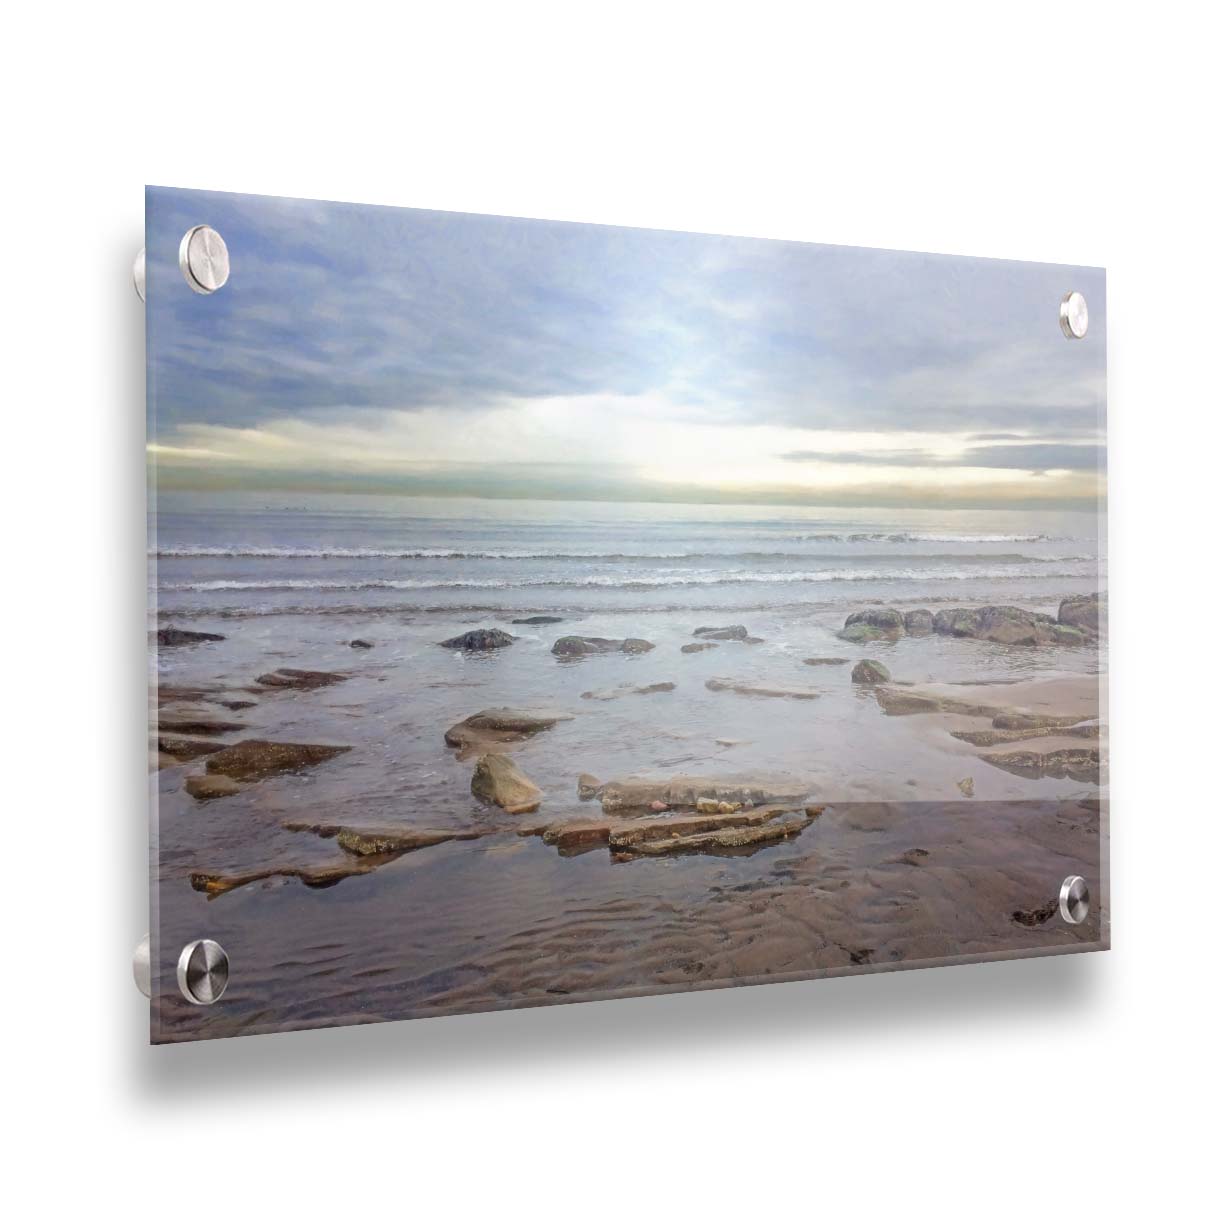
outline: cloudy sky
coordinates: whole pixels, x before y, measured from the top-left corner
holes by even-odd
[[[1105,376],[1103,270],[151,188],[147,198],[149,437],[161,487],[311,489],[522,497],[803,503],[817,505],[1087,506],[1102,491]],[[226,239],[233,268],[228,286],[208,298],[191,293],[177,268],[178,240],[195,223],[211,223]],[[1087,340],[1068,342],[1058,328],[1058,301],[1072,287],[1086,294],[1092,319]]]

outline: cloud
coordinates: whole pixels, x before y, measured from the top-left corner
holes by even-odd
[[[953,457],[920,449],[825,452],[806,450],[783,452],[778,458],[789,463],[820,463],[840,465],[864,465],[894,467],[934,467],[995,468],[1037,471],[1061,470],[1078,471],[1104,470],[1105,446],[1093,444],[1036,443],[969,447]],[[1007,437],[1016,435],[993,435]]]

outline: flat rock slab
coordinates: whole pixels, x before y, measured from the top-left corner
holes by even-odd
[[[493,747],[523,742],[563,721],[573,720],[574,715],[563,711],[522,709],[513,707],[500,707],[483,710],[451,726],[444,734],[445,743],[450,747],[460,749],[460,760]]]
[[[343,850],[360,857],[375,855],[402,854],[454,840],[473,840],[482,835],[476,831],[421,829],[404,827],[390,828],[372,828],[300,821],[284,821],[281,826],[290,832],[308,832],[327,839],[334,839]]]
[[[660,780],[633,778],[609,781],[597,790],[604,813],[614,813],[650,810],[654,804],[667,808],[696,808],[699,803],[712,801],[754,807],[766,804],[799,802],[811,791],[811,784],[804,779],[783,777],[749,777],[715,778],[693,775],[682,775]]]
[[[746,627],[742,625],[734,625],[722,627],[699,627],[693,631],[693,635],[707,639],[724,641],[735,640],[744,641],[748,639],[749,635]]]
[[[170,707],[159,710],[157,717],[158,734],[169,733],[185,736],[216,736],[246,730],[246,724],[221,718],[213,711],[208,709],[198,710],[188,708]]]
[[[718,648],[718,643],[710,641],[704,641],[702,642],[685,644],[681,648],[681,653],[688,654],[692,654]]]
[[[551,649],[553,655],[560,658],[574,658],[597,654],[615,653],[636,654],[645,653],[655,648],[652,642],[636,638],[616,639],[582,636],[566,636],[557,640]]]
[[[846,657],[812,657],[803,659],[803,663],[810,666],[837,666],[849,664],[851,660]]]
[[[160,734],[157,738],[157,748],[159,752],[180,761],[194,760],[220,751],[226,747],[224,743],[212,740],[204,740],[175,735]]]
[[[302,867],[291,865],[269,867],[243,873],[227,874],[191,873],[190,880],[192,888],[213,898],[249,884],[279,877],[298,879],[308,887],[319,889],[330,887],[348,878],[369,873],[384,863],[398,856],[391,856],[356,858],[345,864],[317,867]]]
[[[677,835],[665,839],[637,841],[627,846],[613,847],[618,856],[648,855],[652,856],[691,853],[706,853],[735,850],[775,843],[798,835],[811,824],[814,818],[804,814],[783,817],[757,825],[721,829],[687,835]]]
[[[1096,785],[1100,785],[1101,758],[1099,748],[1074,747],[1042,752],[1031,750],[1019,750],[1003,753],[984,753],[981,759],[997,767],[1026,778],[1066,778]]]
[[[560,616],[546,615],[537,615],[528,617],[512,619],[511,623],[518,625],[545,625],[550,624],[561,623],[566,619]]]
[[[779,687],[739,681],[723,678],[712,678],[706,681],[706,688],[715,692],[733,692],[746,696],[813,700],[821,695],[818,691],[804,688]]]
[[[1100,739],[1102,726],[1096,723],[1085,723],[1064,727],[1045,727],[1003,730],[997,729],[974,731],[954,730],[949,733],[956,738],[977,747],[991,747],[1006,743],[1022,742],[1049,737],[1066,737],[1088,739]]]
[[[184,781],[184,788],[190,797],[202,802],[228,797],[238,794],[243,788],[239,782],[223,774],[203,774],[188,776]]]
[[[352,750],[348,746],[290,743],[252,739],[238,742],[209,757],[206,766],[208,774],[221,774],[238,781],[252,781],[282,774],[298,773]]]
[[[257,677],[256,684],[269,688],[303,690],[312,690],[331,686],[349,678],[344,674],[335,672],[289,668],[281,668]]]
[[[672,692],[676,687],[675,682],[660,682],[652,684],[639,686],[625,685],[610,689],[585,692],[581,694],[582,699],[605,701],[615,700],[625,696],[638,695],[647,695]]]

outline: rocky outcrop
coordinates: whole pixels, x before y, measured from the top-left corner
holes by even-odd
[[[163,626],[156,631],[156,639],[158,647],[178,647],[208,642],[225,641],[224,635],[213,633],[187,630],[171,626]]]
[[[513,619],[510,623],[518,625],[546,625],[550,624],[561,623],[565,618],[559,616],[549,615],[536,615],[526,617]]]
[[[652,684],[638,686],[630,685],[624,685],[610,689],[585,692],[581,694],[582,699],[605,701],[615,700],[625,696],[636,695],[647,695],[671,692],[676,688],[675,682],[660,682]]]
[[[1101,632],[1105,622],[1107,611],[1106,597],[1100,593],[1089,595],[1073,596],[1063,600],[1060,605],[1057,619],[1059,624],[1085,632],[1095,637]]]
[[[503,630],[494,628],[471,630],[439,643],[441,647],[468,652],[484,652],[505,647],[513,643],[517,638]]]
[[[184,781],[184,790],[193,798],[199,801],[205,801],[232,796],[238,793],[243,789],[240,783],[224,774],[189,775]]]
[[[783,698],[810,700],[819,697],[820,693],[815,690],[764,685],[721,678],[712,678],[706,681],[706,688],[715,692],[728,691],[747,696]]]
[[[604,811],[608,813],[643,812],[653,809],[695,808],[703,799],[755,808],[763,804],[798,803],[810,792],[811,786],[806,780],[782,776],[720,779],[694,775],[681,775],[661,780],[632,778],[609,781],[600,787],[598,793]]]
[[[623,639],[613,639],[583,636],[566,636],[557,640],[552,647],[552,654],[560,658],[570,658],[583,657],[588,655],[620,652],[627,654],[641,654],[654,649],[654,644],[645,640],[633,638]]]
[[[994,642],[1003,645],[1030,646],[1049,644],[1078,645],[1087,642],[1090,636],[1078,628],[1056,622],[1052,618],[1016,607],[991,605],[972,609],[943,609],[934,616],[934,631],[940,635]]]
[[[1047,778],[1066,779],[1099,785],[1101,764],[1099,748],[1063,748],[1048,753],[1020,750],[1010,752],[982,754],[982,760],[1014,774],[1031,779]]]
[[[511,707],[500,707],[483,710],[451,726],[443,735],[447,746],[471,752],[475,750],[485,751],[488,747],[522,742],[562,721],[572,720],[574,715],[560,711],[523,709]]]
[[[934,618],[932,612],[926,609],[915,609],[905,613],[903,620],[906,634],[912,636],[925,636],[934,632]]]
[[[742,625],[733,625],[722,627],[699,627],[693,631],[693,636],[719,641],[729,641],[733,640],[744,641],[749,637],[746,627]]]
[[[854,683],[862,685],[872,686],[888,682],[891,678],[889,671],[882,663],[872,659],[862,659],[855,666],[851,674],[851,678]]]
[[[482,800],[500,807],[509,814],[520,814],[534,811],[538,808],[542,795],[540,789],[518,769],[507,755],[496,753],[489,753],[479,758],[474,771],[471,786],[472,794]]]
[[[718,648],[718,643],[709,641],[685,644],[681,648],[681,653],[688,654],[693,654],[709,650]]]
[[[257,677],[256,683],[268,688],[300,690],[304,691],[328,687],[348,679],[346,675],[335,672],[289,668],[280,668]]]
[[[277,775],[299,773],[332,759],[351,750],[348,746],[280,742],[252,739],[239,742],[209,756],[205,767],[209,774],[221,774],[237,781],[254,781]]]

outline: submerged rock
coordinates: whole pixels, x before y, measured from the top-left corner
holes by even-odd
[[[872,659],[862,659],[855,666],[851,675],[852,681],[857,684],[872,686],[888,682],[891,678],[889,671],[882,663]]]
[[[477,831],[395,828],[368,828],[303,821],[284,821],[282,827],[291,832],[309,832],[323,838],[334,838],[339,846],[349,853],[362,857],[372,855],[398,855],[453,840],[473,840],[482,835]]]
[[[706,687],[711,691],[728,691],[748,696],[769,697],[809,700],[818,698],[821,694],[815,690],[764,685],[743,682],[722,678],[712,678],[706,681]]]
[[[517,639],[512,635],[502,630],[494,628],[471,630],[439,643],[443,648],[473,652],[482,652],[501,648],[510,645]]]
[[[231,777],[221,774],[189,775],[184,781],[184,788],[191,797],[199,801],[203,801],[232,796],[243,789],[241,785]]]
[[[975,783],[973,777],[969,776],[958,780],[956,784],[958,788],[965,797],[972,798],[975,792]]]
[[[571,720],[574,716],[563,711],[521,709],[512,707],[500,707],[483,710],[451,726],[443,735],[448,746],[469,751],[487,746],[522,742],[562,721]]]
[[[598,792],[604,812],[646,811],[657,801],[670,808],[694,807],[702,799],[754,807],[766,804],[797,803],[804,799],[811,787],[804,779],[780,776],[720,779],[694,775],[679,775],[668,779],[656,780],[633,777],[606,782]]]
[[[300,690],[312,690],[330,686],[348,679],[343,673],[325,671],[290,668],[281,668],[259,676],[255,682],[265,687]]]
[[[597,797],[600,792],[602,785],[594,775],[587,773],[581,773],[577,779],[577,792],[579,800],[586,801]]]
[[[157,645],[163,647],[177,647],[225,640],[225,636],[220,634],[187,630],[171,626],[162,626],[156,632]]]
[[[934,617],[931,611],[924,609],[915,609],[904,613],[904,627],[907,634],[913,636],[925,636],[934,632]]]
[[[584,692],[580,695],[583,699],[607,701],[630,695],[646,695],[671,692],[676,688],[675,682],[660,682],[652,684],[639,686],[625,685],[610,689]]]
[[[654,649],[654,644],[643,639],[630,638],[626,639],[613,639],[583,636],[567,636],[559,639],[554,643],[551,651],[554,656],[565,658],[617,652],[629,654],[640,654]]]
[[[1052,727],[973,731],[950,731],[951,736],[977,747],[988,747],[1011,742],[1020,742],[1044,737],[1061,736],[1090,739],[1100,738],[1102,727],[1097,723],[1087,723],[1064,728]]]
[[[349,642],[349,646],[355,649],[368,650],[373,648],[373,643],[363,639],[354,639]]]
[[[888,687],[884,685],[877,685],[874,690],[877,701],[887,715],[900,716],[929,713],[951,713],[982,717],[993,716],[998,713],[998,707],[905,687]]]
[[[717,642],[705,641],[707,642],[691,643],[686,644],[681,647],[681,653],[688,654],[692,654],[712,649],[718,648]]]
[[[510,814],[520,814],[534,811],[538,808],[542,795],[540,789],[518,769],[509,757],[498,753],[489,753],[478,759],[473,775],[471,786],[472,793],[478,798],[498,806]]]
[[[737,640],[742,641],[747,640],[749,635],[745,626],[741,625],[733,625],[722,627],[699,627],[692,632],[694,636],[715,640]]]
[[[369,873],[387,859],[378,858],[355,859],[346,864],[318,867],[276,866],[243,873],[227,874],[191,873],[190,880],[192,888],[205,893],[212,898],[252,883],[279,877],[296,878],[309,887],[318,889],[330,887],[350,877]]]
[[[803,663],[810,666],[836,666],[848,664],[851,660],[846,657],[811,657],[803,660]]]
[[[158,711],[157,726],[159,733],[168,732],[186,736],[213,736],[246,730],[246,724],[218,718],[213,712],[171,708]]]
[[[527,617],[513,619],[510,623],[518,625],[543,625],[561,623],[565,618],[559,616],[547,615],[536,615]]]
[[[209,757],[206,764],[208,774],[220,774],[239,781],[251,781],[282,774],[298,773],[351,750],[349,746],[290,743],[251,739],[227,747]]]

